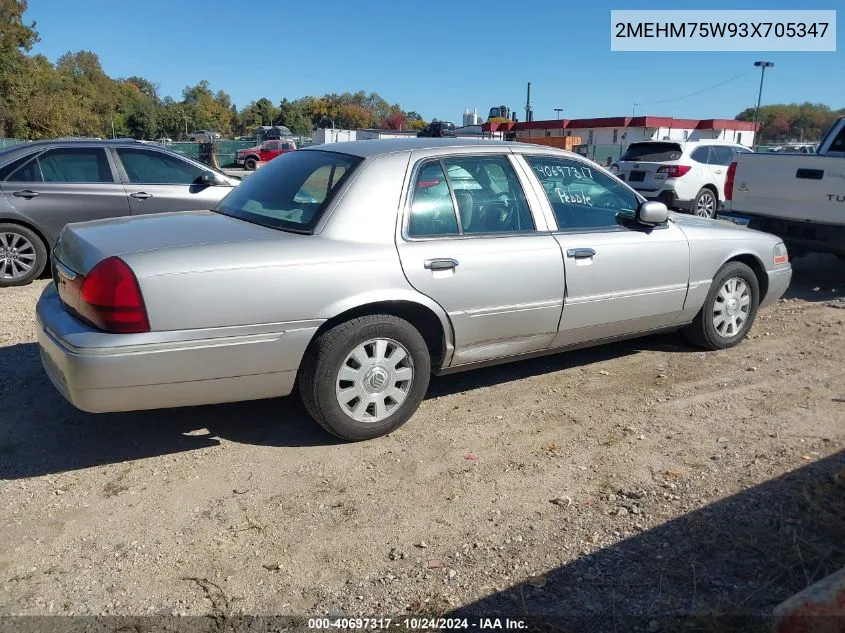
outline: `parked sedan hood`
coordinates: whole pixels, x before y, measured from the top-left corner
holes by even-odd
[[[55,250],[55,255],[61,262],[75,271],[84,274],[99,261],[109,256],[120,256],[146,251],[153,251],[205,244],[218,244],[279,238],[281,232],[210,211],[194,211],[144,215],[132,217],[108,219],[67,225],[60,234]]]

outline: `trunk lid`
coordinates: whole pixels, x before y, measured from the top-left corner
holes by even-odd
[[[733,212],[746,213],[800,222],[812,222],[845,225],[845,179],[843,175],[843,159],[836,157],[771,153],[767,154],[741,154],[737,160],[732,199],[728,205]]]
[[[199,245],[274,239],[278,239],[281,232],[210,211],[163,213],[66,225],[62,232],[54,250],[55,259],[73,272],[84,275],[98,262],[110,256],[122,256],[140,252],[164,250]]]

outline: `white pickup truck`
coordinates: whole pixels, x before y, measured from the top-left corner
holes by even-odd
[[[725,209],[718,214],[720,218],[780,236],[794,257],[810,252],[834,253],[845,260],[845,117],[841,117],[828,131],[819,145],[817,154],[760,153],[739,154],[728,170],[725,188]]]

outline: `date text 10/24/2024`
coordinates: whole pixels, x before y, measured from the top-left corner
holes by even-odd
[[[414,617],[390,618],[385,617],[367,618],[336,618],[322,617],[308,619],[307,624],[308,629],[315,630],[383,630],[396,628],[410,630],[524,630],[529,628],[524,620],[516,618],[458,618]]]

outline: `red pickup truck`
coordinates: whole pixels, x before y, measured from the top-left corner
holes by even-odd
[[[255,170],[259,162],[267,162],[284,153],[298,149],[293,141],[277,140],[266,140],[257,146],[240,150],[237,152],[235,161],[238,166],[242,166],[249,170]]]

